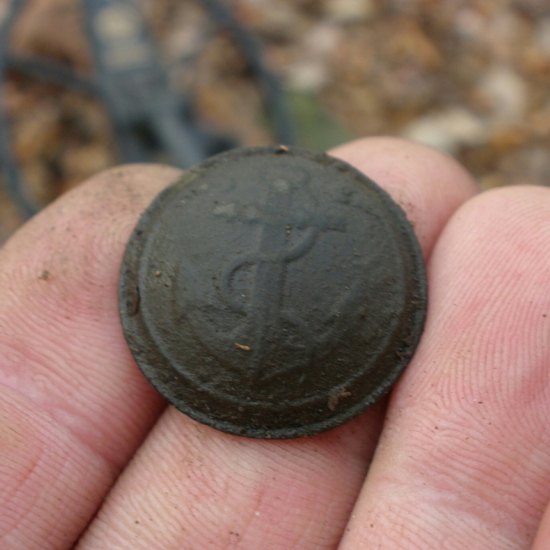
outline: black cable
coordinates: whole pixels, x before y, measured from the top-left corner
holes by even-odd
[[[30,217],[38,211],[37,206],[27,193],[11,147],[11,140],[8,121],[7,110],[5,103],[5,79],[7,59],[7,52],[10,34],[13,25],[24,6],[26,0],[12,0],[11,4],[7,9],[7,13],[0,27],[0,167],[5,175],[7,192],[11,199],[23,216]]]
[[[182,117],[174,116],[174,111],[166,109],[161,109],[157,115],[151,117],[151,124],[170,155],[172,159],[179,161],[177,165],[183,168],[188,168],[204,160],[208,155],[205,145],[195,127],[185,123]]]
[[[139,126],[147,124],[165,150],[180,164],[187,166],[201,160],[206,156],[220,151],[220,147],[227,148],[235,146],[233,142],[205,131],[194,118],[186,97],[175,97],[167,87],[160,85],[156,107],[136,118],[135,125],[125,116],[121,116],[112,104],[117,103],[124,110],[124,94],[120,97],[112,96],[108,102],[120,151],[126,161],[140,161],[149,159],[152,152],[140,137]],[[265,64],[260,42],[237,19],[229,8],[218,0],[199,0],[217,25],[228,30],[251,70],[258,80],[264,97],[265,108],[269,115],[276,138],[280,143],[294,143],[294,126],[285,104],[278,80]],[[31,56],[17,56],[8,52],[9,37],[13,25],[27,0],[12,0],[6,16],[0,26],[0,108],[3,101],[6,68],[12,69],[41,80],[89,95],[103,95],[104,100],[108,99],[103,88],[110,89],[112,85],[106,78],[116,77],[102,67],[98,68],[99,82],[78,75],[70,68],[58,63]],[[38,211],[34,201],[27,195],[19,169],[12,152],[6,108],[0,109],[0,167],[5,173],[8,193],[22,214],[28,217]],[[84,6],[93,9],[87,10],[89,16],[100,6],[108,4],[108,0],[84,0]],[[98,48],[97,38],[91,33],[91,49]],[[167,80],[164,70],[156,66],[162,80]],[[149,70],[149,76],[155,77],[155,70]],[[189,114],[183,117],[177,115],[185,111]],[[85,21],[90,25],[90,16]]]
[[[199,0],[206,10],[219,25],[226,28],[232,35],[237,45],[241,50],[249,66],[256,75],[260,83],[265,99],[266,110],[271,116],[271,121],[276,137],[280,143],[291,144],[295,142],[295,134],[294,125],[283,98],[278,78],[265,66],[262,46],[258,39],[243,26],[234,15],[231,9],[218,0]]]
[[[196,123],[192,117],[181,117],[181,113],[190,109],[186,95],[176,95],[170,86],[166,68],[159,60],[158,47],[135,0],[82,0],[88,37],[95,63],[95,74],[99,91],[113,121],[121,153],[133,155],[124,159],[128,162],[143,161],[132,157],[143,145],[140,134],[136,129],[146,124],[178,166],[188,167],[205,159],[208,155]],[[105,22],[113,15],[120,17],[122,13],[130,23],[122,37],[105,27]],[[139,53],[134,56],[127,54],[131,50]]]
[[[31,77],[81,93],[89,95],[97,95],[97,87],[91,79],[77,74],[69,67],[62,64],[48,60],[35,56],[23,56],[15,55],[10,52],[6,52],[6,67]]]

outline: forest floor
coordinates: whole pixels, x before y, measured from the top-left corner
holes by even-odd
[[[387,0],[238,0],[228,3],[236,16],[261,39],[267,64],[279,75],[298,130],[298,144],[320,150],[355,137],[384,134],[402,136],[429,144],[454,156],[472,172],[483,189],[518,183],[550,184],[550,9],[546,0]],[[10,116],[13,147],[29,190],[42,205],[94,174],[118,162],[110,121],[100,101],[10,72],[6,88],[6,107]],[[195,98],[194,107],[204,121],[248,146],[272,141],[266,124],[259,89],[228,35],[218,31],[195,0],[142,0],[141,4],[160,43],[164,62],[170,65],[173,85]],[[11,42],[12,51],[43,56],[68,64],[78,73],[93,74],[93,64],[83,28],[79,3],[72,0],[29,0],[26,11],[17,23]],[[0,242],[23,221],[5,194],[0,191]],[[0,18],[9,1],[0,0]]]

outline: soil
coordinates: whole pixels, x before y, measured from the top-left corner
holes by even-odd
[[[298,129],[298,143],[319,150],[354,137],[381,134],[399,135],[427,143],[455,156],[474,174],[483,189],[517,183],[548,185],[550,132],[550,9],[546,0],[410,0],[278,0],[276,10],[272,0],[227,0],[240,22],[250,28],[263,42],[266,61],[280,77]],[[46,204],[95,173],[118,162],[110,122],[101,101],[9,72],[6,87],[5,107],[9,112],[14,151],[30,191],[41,204]],[[260,91],[231,39],[213,25],[195,0],[140,1],[156,36],[176,90],[192,93],[200,119],[245,145],[263,144],[272,140],[265,120]],[[81,74],[93,75],[93,64],[83,28],[79,3],[72,0],[30,0],[10,42],[13,52],[39,55],[65,63]],[[0,240],[4,239],[23,221],[0,187]],[[0,0],[0,16],[8,2]]]

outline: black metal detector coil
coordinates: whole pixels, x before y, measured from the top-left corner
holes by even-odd
[[[14,24],[27,4],[27,0],[12,0],[0,25],[0,105],[4,104],[6,70],[10,70],[81,93],[100,98],[110,117],[121,162],[141,162],[151,160],[160,153],[168,157],[173,165],[186,168],[212,155],[233,148],[239,144],[232,139],[215,133],[205,127],[198,118],[191,98],[172,89],[169,82],[167,70],[161,59],[156,42],[135,0],[81,0],[86,32],[94,60],[95,72],[90,77],[78,75],[70,68],[60,63],[39,57],[19,56],[12,53],[9,48],[10,35]],[[293,125],[283,99],[278,80],[265,64],[260,43],[250,31],[239,22],[228,7],[217,0],[198,0],[217,27],[228,31],[260,86],[275,142],[294,143]],[[5,108],[0,108],[0,167],[4,175],[9,196],[24,217],[31,217],[40,207],[29,195],[12,149],[8,114]],[[143,127],[156,137],[155,150],[139,136]]]

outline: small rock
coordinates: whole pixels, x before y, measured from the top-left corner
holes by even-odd
[[[285,73],[286,84],[292,89],[303,92],[316,92],[326,85],[329,79],[328,57],[338,46],[342,37],[341,29],[333,24],[324,22],[313,26],[302,39],[300,49],[301,55],[294,62],[287,66]]]
[[[548,17],[541,18],[541,20],[537,22],[535,30],[535,41],[536,45],[540,52],[547,56],[550,56],[550,16],[546,16]]]
[[[325,0],[323,4],[323,10],[325,14],[329,19],[339,23],[345,24],[363,22],[369,19],[374,15],[375,7],[372,0]]]
[[[500,171],[507,179],[507,183],[526,183],[546,186],[550,186],[550,180],[548,175],[550,172],[550,158],[546,147],[537,145],[533,145],[512,152],[502,158],[498,167]]]
[[[296,62],[288,66],[284,71],[284,77],[285,85],[290,89],[302,92],[317,92],[327,84],[329,77],[327,66],[322,59],[305,59],[304,60]]]
[[[402,135],[407,138],[433,147],[448,153],[455,153],[459,147],[464,145],[471,146],[482,143],[487,138],[487,129],[482,120],[471,112],[461,107],[451,107],[442,111],[428,114],[416,120],[403,130]]]
[[[283,39],[287,40],[294,39],[300,35],[304,22],[300,16],[300,14],[292,4],[278,2],[276,7],[271,6],[267,9],[261,10],[262,20],[258,22],[258,29],[273,39]]]
[[[336,25],[323,22],[315,25],[310,29],[302,41],[301,48],[307,55],[311,55],[326,56],[335,50],[341,41],[343,33],[341,28]]]
[[[7,2],[4,2],[0,3],[0,24],[2,24],[8,13],[8,9],[11,5]]]
[[[487,108],[492,118],[492,123],[497,125],[502,124],[507,124],[519,121],[525,116],[527,101],[527,92],[525,83],[515,71],[504,65],[496,65],[488,70],[488,72],[482,76],[477,85],[476,95],[481,104]]]
[[[479,38],[484,33],[485,25],[484,17],[476,10],[465,6],[458,10],[455,16],[454,27],[455,30],[458,35],[465,40],[479,42]]]

